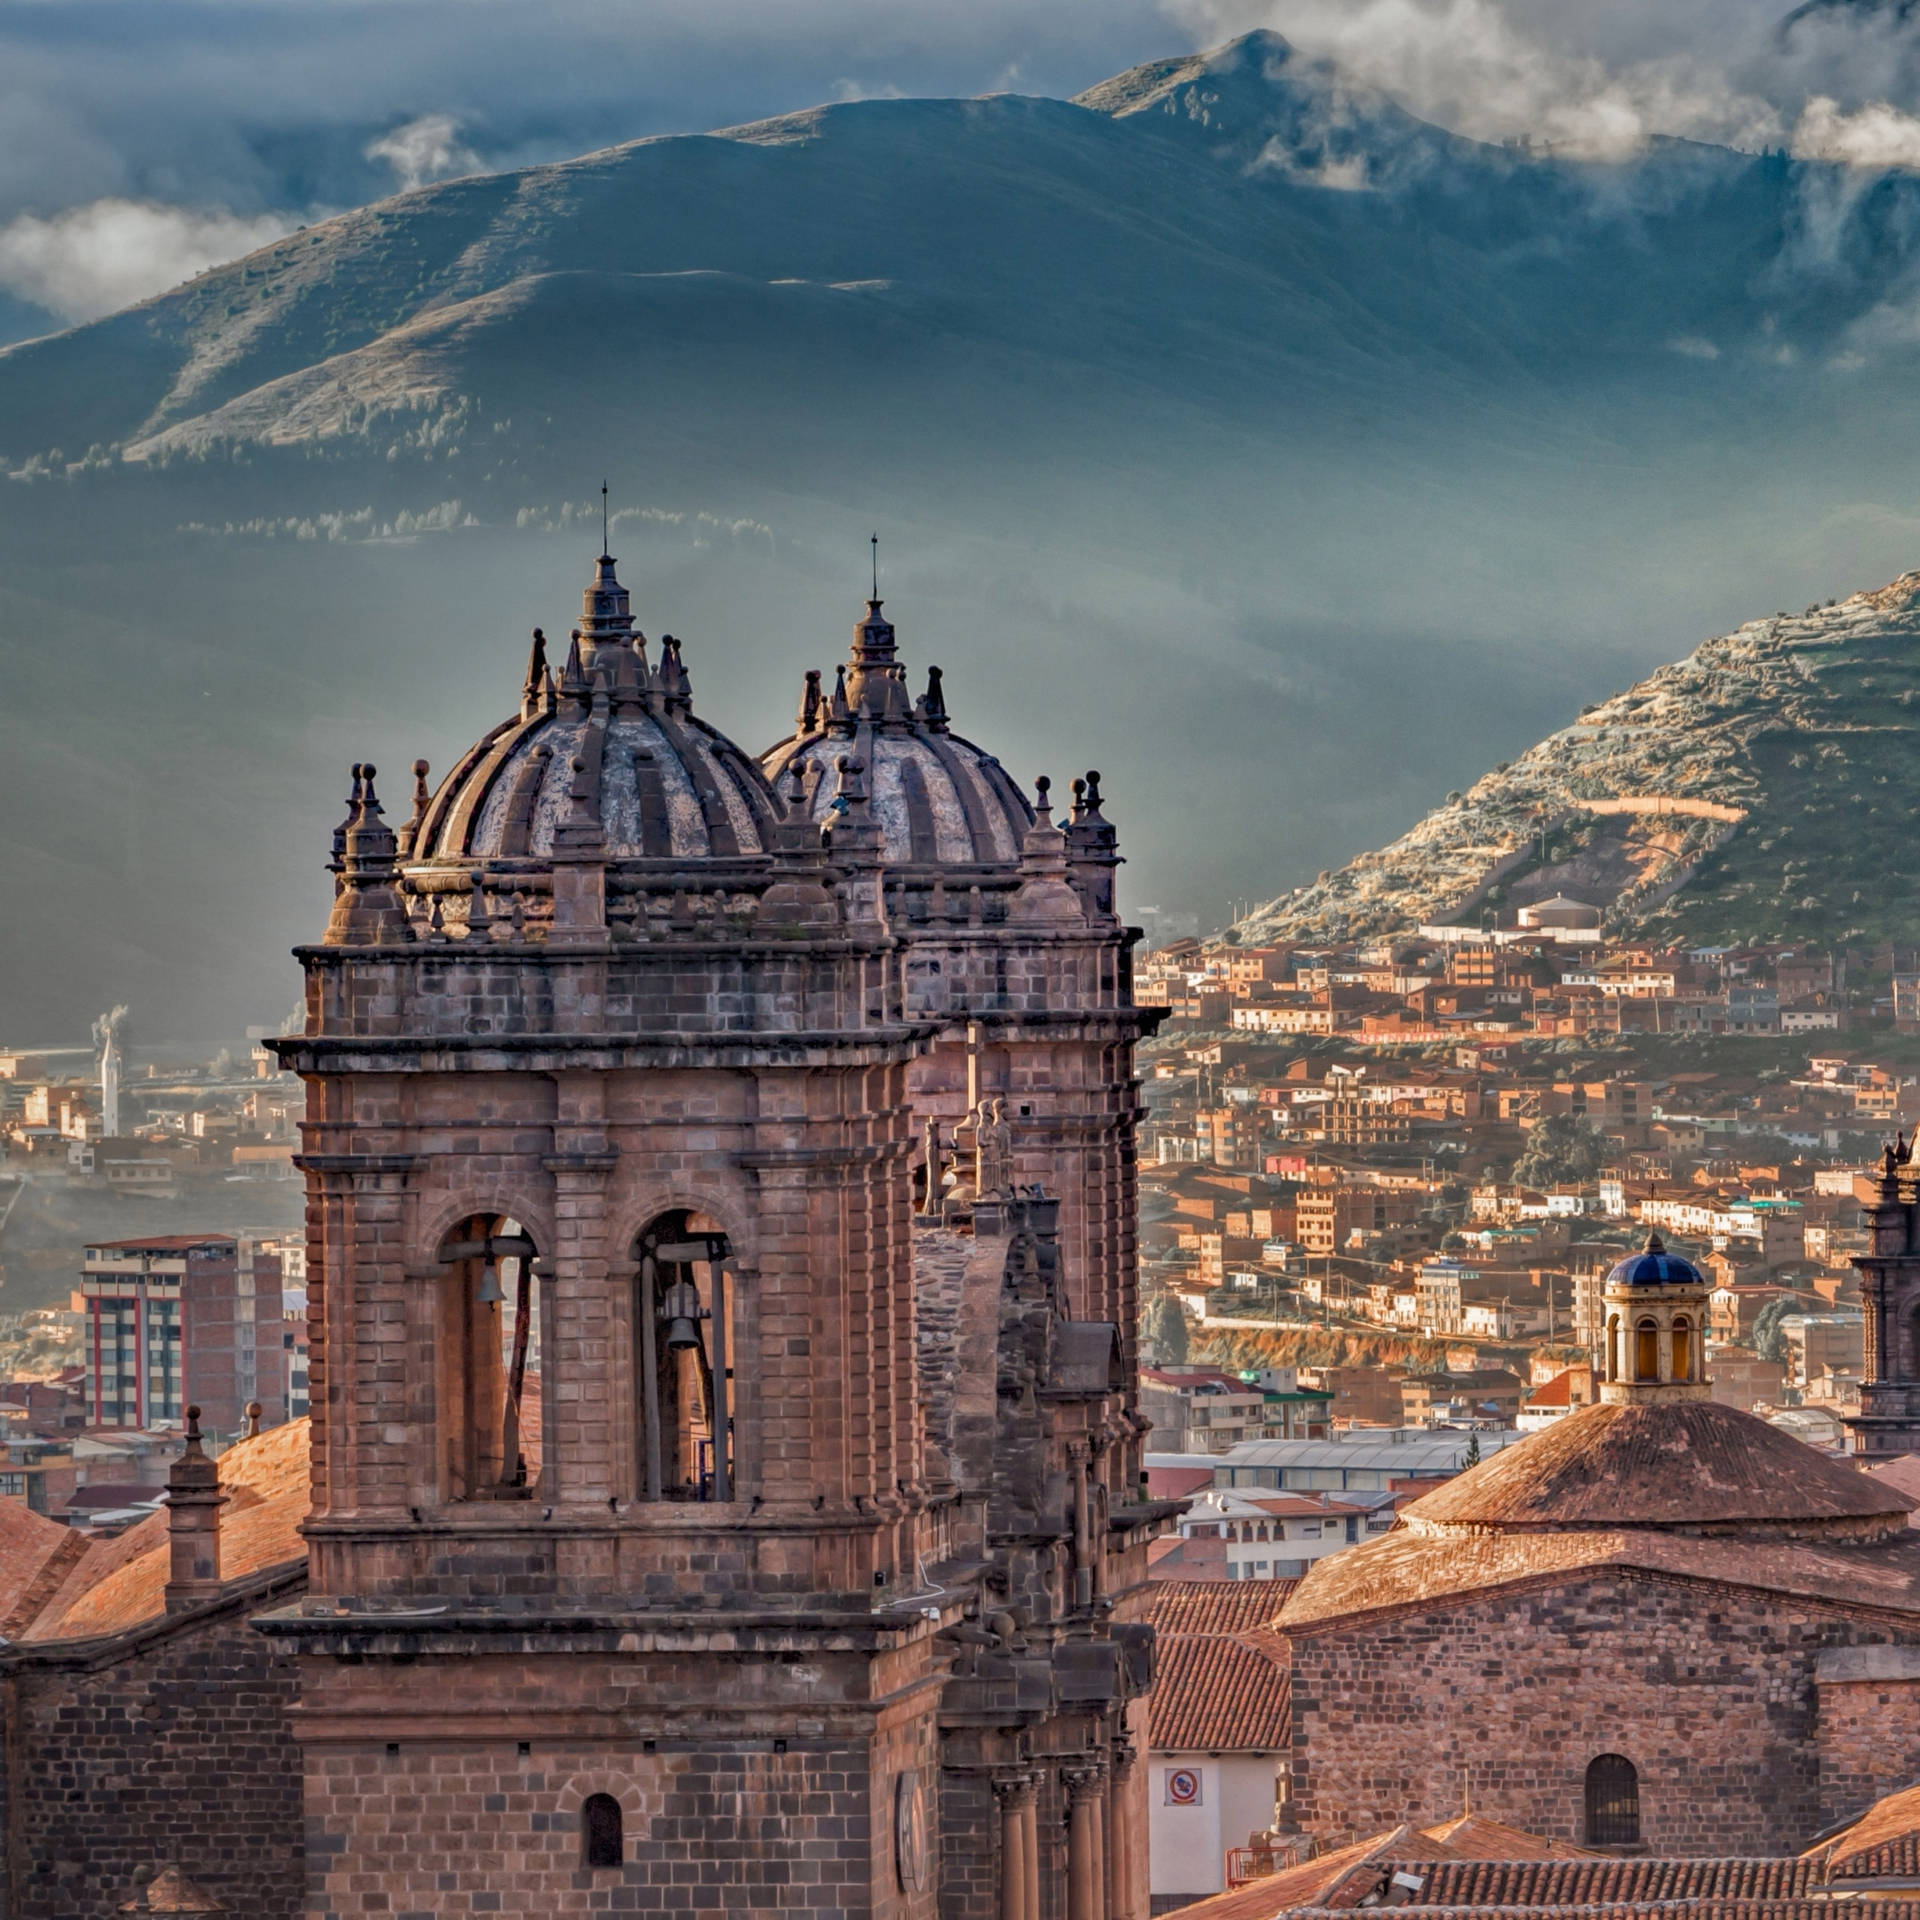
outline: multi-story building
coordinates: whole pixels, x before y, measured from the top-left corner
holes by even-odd
[[[142,1428],[182,1421],[188,1404],[200,1405],[208,1431],[232,1433],[243,1428],[250,1402],[260,1401],[264,1425],[277,1424],[288,1417],[282,1261],[245,1235],[159,1235],[91,1245],[84,1250],[83,1286],[89,1415],[96,1426]]]

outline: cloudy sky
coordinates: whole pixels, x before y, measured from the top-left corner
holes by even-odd
[[[76,320],[109,311],[315,216],[434,178],[563,156],[636,135],[720,126],[820,101],[889,93],[1072,92],[1130,64],[1265,25],[1342,60],[1356,75],[1455,130],[1492,138],[1525,134],[1594,153],[1622,151],[1660,131],[1880,165],[1920,163],[1920,23],[1911,0],[1815,0],[1788,18],[1781,0],[1195,0],[768,0],[130,0],[10,0],[0,7],[0,296],[29,314]]]

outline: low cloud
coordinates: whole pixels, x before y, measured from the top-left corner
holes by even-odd
[[[273,214],[245,218],[220,209],[198,211],[130,199],[104,198],[43,218],[23,214],[0,228],[0,288],[75,323],[100,317],[175,286],[206,267],[226,262],[280,237],[298,223],[292,216]]]
[[[1528,136],[1570,156],[1605,160],[1630,158],[1659,133],[1753,148],[1779,139],[1780,115],[1766,99],[1738,88],[1716,64],[1685,54],[1619,63],[1552,45],[1526,32],[1496,0],[1276,0],[1263,11],[1266,23],[1304,51],[1332,59],[1349,81],[1381,89],[1422,117],[1466,136],[1490,141]],[[1253,25],[1243,0],[1174,0],[1174,10],[1208,38]]]
[[[1793,151],[1802,158],[1836,162],[1858,168],[1880,171],[1897,168],[1920,169],[1920,119],[1904,113],[1886,102],[1872,102],[1852,112],[1845,111],[1835,99],[1817,94],[1807,100],[1793,135]]]
[[[420,116],[371,141],[363,151],[367,160],[384,162],[393,169],[403,190],[415,188],[433,181],[479,171],[483,164],[478,155],[459,140],[460,124],[453,116],[443,113]]]

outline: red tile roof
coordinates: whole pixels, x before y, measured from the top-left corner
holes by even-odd
[[[1838,1879],[1920,1876],[1920,1785],[1884,1797],[1842,1833],[1810,1850],[1805,1859],[1823,1863],[1828,1877]]]
[[[1470,1858],[1401,1862],[1389,1849],[1378,1862],[1383,1875],[1401,1870],[1424,1881],[1418,1893],[1405,1892],[1408,1902],[1419,1907],[1490,1908],[1585,1907],[1710,1899],[1773,1900],[1802,1898],[1815,1888],[1817,1875],[1807,1862],[1788,1858],[1674,1859],[1583,1856],[1568,1847],[1564,1858]]]
[[[222,1577],[231,1582],[304,1561],[306,1549],[298,1530],[310,1507],[309,1421],[302,1419],[233,1445],[219,1459],[221,1486],[230,1498],[220,1515]],[[87,1638],[130,1630],[165,1614],[164,1591],[170,1569],[167,1513],[164,1508],[111,1539],[87,1539],[47,1598],[21,1625],[15,1636],[29,1643]],[[13,1570],[0,1535],[0,1585]]]
[[[1243,1581],[1222,1580],[1185,1582],[1173,1581],[1157,1582],[1148,1589],[1143,1617],[1165,1635],[1176,1633],[1222,1635],[1271,1628],[1298,1583],[1294,1580]]]
[[[1236,1634],[1163,1633],[1158,1643],[1157,1670],[1148,1710],[1149,1743],[1157,1751],[1278,1753],[1290,1744],[1290,1668],[1285,1642],[1275,1633],[1254,1630]]]

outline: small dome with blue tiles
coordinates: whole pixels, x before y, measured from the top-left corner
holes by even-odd
[[[1606,1286],[1670,1287],[1675,1286],[1705,1287],[1708,1283],[1699,1269],[1685,1258],[1668,1252],[1658,1234],[1650,1234],[1644,1250],[1617,1263],[1607,1275]]]

